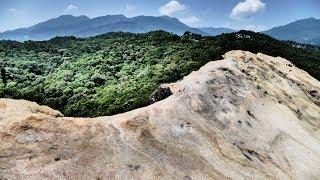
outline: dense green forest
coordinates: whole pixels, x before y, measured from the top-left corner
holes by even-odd
[[[14,41],[0,41],[0,60],[1,72],[0,97],[32,100],[59,110],[66,116],[88,116],[92,117],[120,113],[144,106],[149,104],[149,95],[162,83],[176,81],[210,61],[221,59],[221,55],[228,51],[238,49],[250,51],[254,53],[260,52],[274,56],[279,56],[289,59],[298,67],[305,70],[319,80],[320,76],[320,52],[311,46],[302,48],[295,46],[291,43],[276,40],[266,35],[247,31],[241,31],[237,33],[225,34],[214,37],[205,37],[189,33],[179,36],[162,31],[157,31],[144,34],[120,33],[110,33],[90,38],[83,39],[72,37],[59,37],[46,41],[39,42],[29,41],[23,43]]]

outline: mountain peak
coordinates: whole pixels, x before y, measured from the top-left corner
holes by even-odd
[[[117,15],[113,15],[116,16],[128,18],[123,14],[115,14]]]
[[[76,17],[72,15],[64,14],[66,15],[62,15],[56,18],[63,18]]]
[[[121,14],[115,14],[113,15],[108,15],[96,17],[96,18],[103,17],[118,17],[127,18],[125,15]]]
[[[79,18],[83,18],[90,19],[90,18],[84,15],[80,15]]]
[[[56,18],[52,18],[55,19],[90,19],[90,18],[84,15],[77,16],[69,15],[65,14],[67,15],[62,15]]]
[[[315,23],[316,23],[320,22],[320,19],[317,19],[313,17],[309,18],[308,18],[297,20],[289,24],[300,23],[308,24]]]
[[[167,15],[162,15],[164,16],[158,16],[161,18],[167,18],[171,19],[173,18]]]
[[[180,20],[178,18],[172,17],[165,15],[161,16],[158,17],[160,18],[172,20]]]
[[[313,17],[305,19],[308,20],[320,20]]]

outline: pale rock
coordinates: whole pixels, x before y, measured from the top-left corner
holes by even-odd
[[[173,95],[150,106],[110,117],[88,118],[80,118],[62,117],[62,114],[47,107],[23,100],[0,99],[0,179],[142,179],[307,179],[320,179],[320,83],[305,72],[297,68],[288,61],[279,57],[275,58],[262,54],[254,54],[242,51],[231,51],[224,55],[224,60],[210,62],[199,70],[192,73],[179,82],[162,86],[171,88]]]

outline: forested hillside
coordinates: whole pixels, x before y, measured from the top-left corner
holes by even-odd
[[[276,40],[262,34],[244,31],[213,37],[205,37],[189,33],[179,36],[162,31],[156,31],[144,34],[120,33],[110,33],[86,39],[80,39],[72,37],[60,37],[40,42],[28,41],[23,43],[12,41],[0,41],[0,54],[1,72],[0,97],[20,99],[25,99],[47,105],[60,111],[67,116],[94,116],[110,115],[131,110],[148,104],[150,95],[161,83],[176,81],[210,61],[221,59],[221,55],[228,51],[237,49],[250,51],[254,53],[260,52],[274,56],[280,56],[290,60],[298,67],[306,71],[315,78],[320,79],[320,52],[308,46],[304,48],[294,46],[289,43]]]

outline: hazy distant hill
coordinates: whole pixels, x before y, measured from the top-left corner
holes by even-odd
[[[237,30],[226,28],[218,28],[208,27],[205,27],[201,28],[197,28],[200,30],[210,34],[211,35],[215,36],[218,35],[225,33],[229,33],[236,32]]]
[[[306,19],[304,19],[296,21],[286,25],[273,28],[269,30],[262,32],[273,37],[277,39],[284,40],[290,40],[303,43],[316,44],[320,44],[320,19],[310,18]]]
[[[90,20],[90,18],[83,16],[76,17],[69,15],[64,15],[57,18],[54,18],[44,22],[39,23],[33,26],[26,28],[22,28],[5,32],[0,34],[0,39],[4,39],[17,40],[21,41],[30,39],[35,40],[42,40],[52,38],[50,37],[61,36],[72,35],[75,30],[76,27],[77,29],[77,25]]]
[[[205,35],[209,35],[209,34],[195,28],[192,28],[184,24],[177,19],[176,18],[172,18],[168,16],[162,16],[158,17],[150,16],[136,16],[138,17],[128,18],[124,21],[118,21],[113,23],[102,25],[101,25],[95,29],[89,28],[84,29],[80,31],[79,30],[79,35],[82,36],[89,36],[102,34],[106,32],[115,32],[120,31],[138,33],[143,33],[152,31],[157,30],[164,30],[168,32],[170,32],[181,35],[185,32],[188,31],[199,34]]]
[[[184,24],[177,19],[166,16],[155,17],[151,16],[141,16],[130,18],[128,18],[123,15],[110,15],[93,18],[91,19],[85,16],[81,16],[77,17],[70,15],[64,15],[47,21],[46,21],[27,28],[23,28],[4,32],[0,34],[0,39],[6,39],[22,41],[25,40],[44,40],[52,38],[58,36],[68,36],[87,37],[101,34],[109,32],[115,32],[120,31],[127,32],[142,33],[157,30],[163,30],[174,33],[180,35],[187,31],[199,34],[206,35],[211,35],[195,28],[192,28]]]
[[[176,18],[172,18],[168,16],[161,16],[157,17],[153,16],[140,16],[129,18],[121,14],[119,15],[110,15],[93,18],[90,18],[86,16],[80,16],[76,17],[71,15],[65,15],[42,22],[30,27],[13,30],[0,33],[0,39],[15,40],[21,41],[28,40],[46,40],[58,36],[65,36],[88,37],[103,34],[109,32],[116,32],[123,31],[121,32],[143,33],[158,30],[162,30],[180,35],[187,31],[194,33],[203,35],[214,36],[224,33],[229,33],[236,32],[236,30],[225,28],[215,28],[211,27],[195,28],[190,27],[181,22]],[[280,40],[289,40],[303,43],[320,45],[320,19],[310,18],[308,19],[302,19],[286,25],[273,28],[262,33],[269,35]]]

